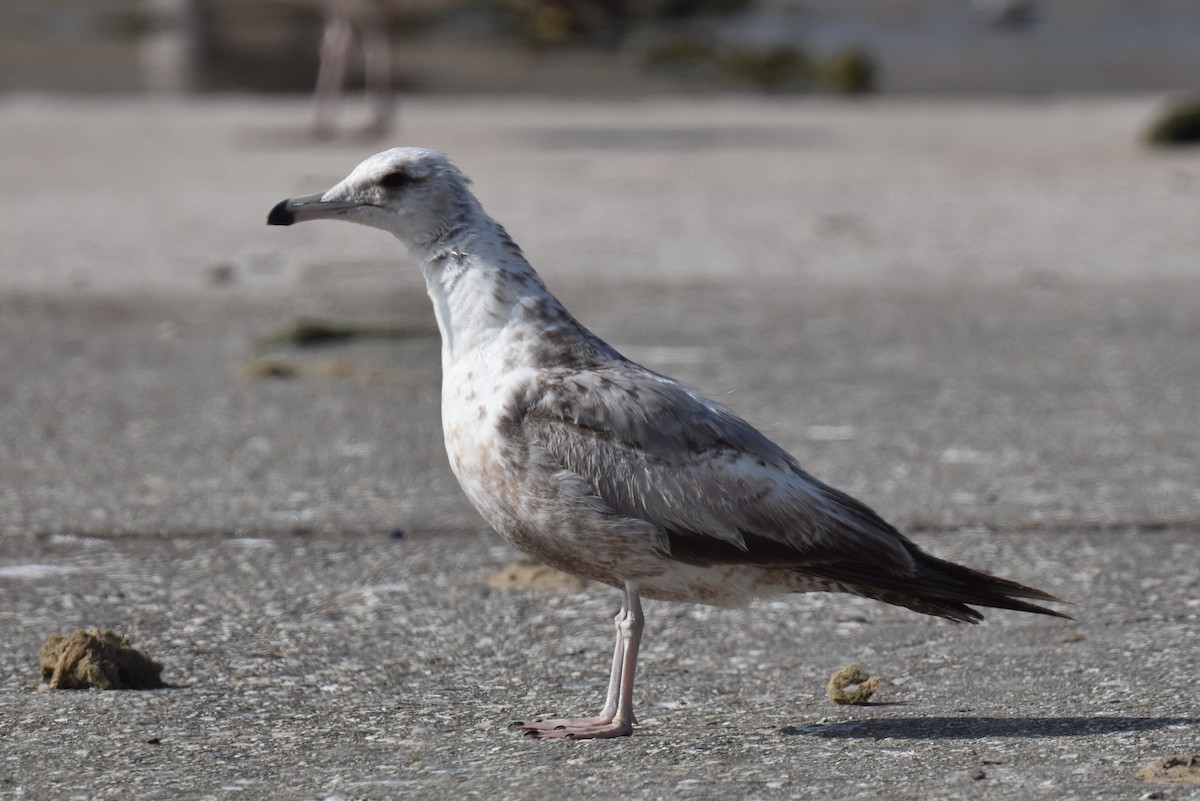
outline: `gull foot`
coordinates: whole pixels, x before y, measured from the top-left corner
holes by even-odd
[[[611,718],[599,717],[587,718],[564,718],[534,721],[529,723],[518,721],[509,724],[510,728],[520,730],[524,736],[536,739],[594,739],[630,736],[632,732],[632,724],[628,722],[619,722]]]
[[[520,721],[514,721],[508,724],[508,728],[529,731],[535,730],[545,731],[568,728],[574,726],[593,726],[607,724],[613,720],[613,716],[592,716],[594,717],[541,719],[530,722]]]

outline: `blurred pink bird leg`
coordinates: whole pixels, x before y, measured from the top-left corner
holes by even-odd
[[[393,110],[393,100],[391,86],[391,46],[386,16],[378,0],[328,0],[325,6],[325,25],[320,52],[320,64],[314,97],[315,107],[312,134],[318,138],[330,138],[334,132],[332,120],[337,102],[344,86],[349,58],[357,27],[362,43],[367,94],[371,105],[371,117],[362,134],[380,138],[391,129]]]

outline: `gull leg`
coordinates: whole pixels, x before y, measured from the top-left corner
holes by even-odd
[[[624,640],[621,627],[628,615],[628,601],[624,594],[621,607],[614,619],[616,636],[609,683],[605,703],[598,716],[585,718],[561,718],[538,720],[530,722],[516,721],[509,726],[529,731],[536,730],[551,730],[579,724],[597,725],[610,723],[615,716],[618,704],[624,660]]]
[[[622,627],[629,614],[628,598],[624,595],[621,608],[614,620],[616,632],[615,643],[609,682],[605,704],[598,717],[600,721],[607,722],[612,720],[617,710],[623,672],[625,647],[622,632]]]
[[[633,710],[633,684],[640,639],[644,626],[644,619],[637,590],[633,584],[626,583],[624,604],[616,619],[617,638],[606,704],[599,716],[590,718],[566,718],[514,724],[528,736],[539,738],[556,738],[579,739],[607,738],[631,735],[636,720]]]
[[[615,643],[605,704],[596,719],[597,722],[607,722],[611,721],[616,712],[623,668],[624,646],[621,630],[621,626],[628,613],[627,602],[623,597],[621,608],[614,620],[616,631]]]

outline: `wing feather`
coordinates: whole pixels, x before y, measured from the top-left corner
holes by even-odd
[[[628,362],[617,362],[584,371],[545,371],[520,423],[530,445],[541,449],[565,469],[583,477],[616,514],[646,520],[658,526],[675,557],[695,563],[756,563],[783,566],[852,560],[873,563],[903,572],[912,568],[911,543],[866,506],[805,473],[796,459],[731,411],[678,382]]]

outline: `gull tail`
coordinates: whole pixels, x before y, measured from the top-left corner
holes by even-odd
[[[1044,591],[931,556],[911,545],[916,570],[909,574],[888,573],[874,565],[862,563],[831,563],[806,566],[804,572],[832,579],[843,585],[847,591],[926,614],[960,622],[978,623],[984,615],[970,605],[1019,611],[1070,619],[1069,615],[1032,603],[1025,599],[1054,602],[1061,602],[1059,598]]]

